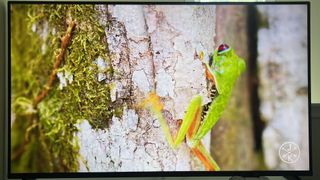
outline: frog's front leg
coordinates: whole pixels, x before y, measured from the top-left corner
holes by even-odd
[[[215,84],[215,78],[211,72],[210,67],[212,65],[213,59],[213,55],[210,54],[209,57],[209,61],[207,62],[204,61],[204,52],[202,51],[200,51],[199,56],[197,59],[201,61],[202,65],[204,66],[205,72],[205,73],[207,80],[209,80],[210,83]]]

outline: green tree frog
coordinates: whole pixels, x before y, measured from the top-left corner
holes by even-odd
[[[183,120],[175,139],[174,141],[166,121],[162,114],[163,106],[159,96],[155,92],[150,93],[146,99],[141,104],[142,106],[147,108],[152,111],[159,121],[162,129],[168,142],[172,148],[177,148],[185,138],[188,145],[192,151],[200,160],[208,171],[217,171],[221,169],[205,148],[201,141],[201,140],[210,130],[216,123],[226,108],[232,92],[235,83],[241,74],[247,68],[244,60],[235,54],[234,50],[226,44],[221,44],[214,52],[206,63],[203,59],[203,52],[201,52],[199,57],[205,69],[206,78],[209,81],[211,102],[204,105],[202,103],[202,97],[199,95],[194,96],[191,101],[184,116]]]

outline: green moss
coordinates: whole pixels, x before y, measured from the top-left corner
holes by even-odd
[[[11,7],[11,31],[12,111],[16,118],[12,128],[12,144],[11,151],[14,156],[20,147],[24,147],[24,153],[13,161],[12,166],[12,172],[51,172],[78,171],[79,148],[76,137],[77,125],[82,119],[87,119],[94,128],[107,128],[109,120],[114,116],[122,116],[122,109],[121,105],[116,106],[111,103],[110,94],[111,85],[104,81],[98,82],[97,77],[98,68],[95,62],[98,57],[102,57],[108,66],[104,73],[109,78],[113,76],[113,72],[108,53],[104,28],[97,20],[98,15],[93,5],[15,5]],[[65,33],[69,19],[76,21],[76,27],[73,32],[72,40],[68,47],[65,57],[57,72],[68,72],[72,74],[73,81],[61,89],[57,78],[53,87],[43,101],[33,110],[32,102],[48,81],[56,56],[60,51],[61,38]],[[34,126],[31,132],[27,130]],[[25,138],[30,139],[25,142]]]
[[[114,113],[115,117],[121,118],[123,115],[123,107],[117,107],[114,111]]]

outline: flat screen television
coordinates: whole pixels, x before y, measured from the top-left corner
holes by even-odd
[[[209,3],[111,2],[28,2],[8,1],[8,80],[9,84],[8,113],[8,174],[10,178],[149,176],[213,176],[311,175],[310,106],[310,2]]]

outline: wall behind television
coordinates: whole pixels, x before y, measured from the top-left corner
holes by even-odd
[[[318,69],[320,66],[320,33],[319,35],[320,29],[320,24],[317,18],[319,14],[320,5],[320,1],[316,0],[312,0],[311,3],[311,53],[312,51],[311,58],[311,91],[312,95],[311,99],[312,103],[320,104],[320,82],[318,78],[320,75],[320,70]],[[6,16],[5,18],[6,12],[5,13],[6,5],[6,0],[1,0],[0,3],[0,54],[0,83],[1,81],[0,90],[1,91],[0,98],[0,107],[1,105],[0,112],[0,146],[0,179],[4,178],[3,175],[5,174],[2,162],[4,162],[4,111],[5,113],[4,106],[4,90],[5,84],[4,80],[5,80],[4,74],[5,68],[4,64],[5,60],[5,50],[6,52],[5,45],[5,25],[4,27]],[[315,152],[313,156],[314,174],[319,178],[320,169],[319,164],[320,160],[319,155],[315,156]],[[318,121],[319,119],[318,115],[318,119],[313,121],[313,126],[319,125]],[[316,144],[317,148],[313,148],[313,152],[319,149],[319,144]],[[319,137],[319,133],[313,135],[314,139],[318,139],[315,136]],[[315,133],[315,131],[312,132]]]
[[[320,46],[320,33],[319,35],[320,29],[320,24],[318,20],[317,21],[317,16],[319,16],[320,1],[314,0],[312,1],[311,2],[311,53],[311,76],[312,98],[312,103],[320,103],[320,82],[318,78],[319,76],[320,78],[320,72],[318,68],[320,67],[320,50],[319,52]]]

